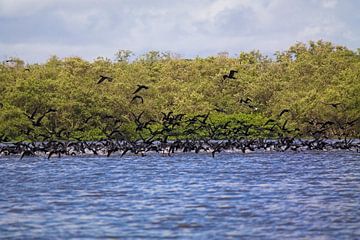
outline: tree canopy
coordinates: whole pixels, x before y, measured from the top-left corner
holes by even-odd
[[[298,128],[303,136],[308,136],[312,129],[318,128],[317,123],[333,122],[327,133],[330,136],[360,136],[360,51],[352,51],[343,46],[337,46],[329,42],[320,41],[294,44],[288,50],[276,53],[274,58],[266,57],[258,51],[242,52],[234,58],[223,53],[205,58],[183,59],[177,55],[152,51],[131,61],[133,53],[127,50],[121,50],[116,53],[114,60],[100,57],[91,62],[75,57],[60,59],[56,55],[43,64],[26,64],[23,60],[14,58],[0,63],[0,141],[42,141],[46,138],[69,140],[73,139],[90,140],[102,139],[116,129],[128,137],[136,135],[134,117],[143,112],[142,119],[147,120],[161,121],[164,113],[173,112],[177,114],[185,113],[188,118],[196,115],[209,113],[209,119],[220,124],[230,119],[239,120],[261,125],[268,120],[285,121],[294,128]],[[131,100],[138,85],[145,85],[150,88],[139,92],[144,102]],[[237,70],[236,79],[222,78],[231,70]],[[107,81],[97,84],[100,75],[111,77],[113,81]],[[290,111],[279,115],[285,108]]]

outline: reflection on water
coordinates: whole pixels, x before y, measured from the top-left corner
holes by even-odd
[[[141,157],[130,156],[109,158],[103,157],[63,158],[47,160],[40,158],[27,158],[20,161],[16,158],[0,158],[0,238],[101,238],[151,238],[222,239],[226,238],[301,239],[360,239],[360,153],[344,152],[283,153],[221,154],[214,158],[204,154],[179,154],[172,157],[163,157],[156,155]]]

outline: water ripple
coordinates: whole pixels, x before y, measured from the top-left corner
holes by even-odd
[[[360,156],[357,152],[339,152],[240,154],[226,153],[213,158],[204,154],[179,154],[172,157],[163,157],[156,155],[150,155],[146,157],[104,157],[56,158],[49,160],[42,158],[28,158],[21,160],[14,158],[0,158],[0,238],[57,238],[116,238],[135,239],[139,238],[232,239],[360,239]]]

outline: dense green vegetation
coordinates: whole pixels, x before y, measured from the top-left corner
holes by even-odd
[[[297,133],[303,137],[312,135],[327,121],[333,122],[321,133],[329,137],[338,136],[347,136],[358,137],[360,133],[360,58],[360,51],[353,51],[341,46],[335,46],[328,42],[320,42],[298,43],[283,52],[277,52],[274,58],[269,58],[256,51],[240,53],[238,57],[229,57],[224,54],[205,58],[182,59],[167,53],[152,51],[130,62],[131,51],[119,51],[114,61],[102,58],[89,62],[77,57],[61,59],[53,57],[43,64],[25,64],[21,59],[0,63],[0,141],[30,141],[50,139],[61,139],[96,140],[108,137],[117,138],[136,138],[140,131],[136,131],[133,113],[138,116],[143,110],[142,121],[153,119],[152,129],[161,128],[162,115],[172,110],[175,114],[186,113],[185,120],[199,114],[210,113],[208,121],[214,126],[223,124],[231,120],[233,125],[240,122],[244,125],[262,126],[270,118],[280,123],[287,121],[287,126],[298,129]],[[149,90],[144,90],[139,94],[145,99],[143,104],[137,101],[131,102],[133,91],[137,88],[137,83],[149,86]],[[172,130],[174,135],[185,138],[191,135],[184,133],[186,125],[183,124]],[[223,79],[223,75],[228,73],[230,69],[238,70],[237,79]],[[100,75],[112,76],[113,80],[97,84]],[[55,109],[44,116],[38,124],[33,123],[49,109]],[[253,128],[258,130],[254,135],[260,136],[266,131],[262,128]],[[190,137],[208,137],[204,131],[198,131],[197,136]],[[250,104],[241,103],[240,99],[252,99]],[[224,138],[229,133],[224,133],[213,137]],[[284,108],[292,111],[279,116]],[[142,136],[150,133],[144,132]]]

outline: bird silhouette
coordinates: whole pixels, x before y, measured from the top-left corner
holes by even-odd
[[[265,126],[269,124],[269,123],[273,123],[277,122],[273,119],[271,119],[267,120],[267,122],[262,126]]]
[[[49,108],[51,109],[49,109],[43,114],[35,120],[34,118],[32,119],[31,119],[33,126],[39,127],[40,125],[41,127],[41,122],[44,117],[48,114],[54,112],[58,111],[55,109]]]
[[[357,122],[360,118],[359,118],[346,122],[347,125],[352,126]]]
[[[289,109],[284,109],[280,112],[279,117],[281,117],[284,113],[289,112],[291,111]]]
[[[149,89],[149,87],[144,85],[136,85],[139,87],[131,94],[136,94],[137,93],[143,89],[145,90]]]
[[[229,74],[223,75],[223,79],[225,80],[227,78],[232,79],[236,79],[234,75],[236,75],[234,74],[239,72],[235,70],[230,70]]]
[[[34,118],[37,112],[38,108],[35,108],[35,109],[30,115],[26,113],[23,114],[28,117],[29,120],[34,120]]]
[[[24,150],[21,155],[20,158],[21,161],[25,156],[35,156],[35,153],[31,150]]]
[[[338,102],[339,103],[330,103],[320,102],[322,103],[329,106],[336,108],[340,105],[343,104]]]
[[[242,98],[241,97],[240,103],[250,104],[249,103],[253,100],[249,98],[247,98],[245,100]]]
[[[173,113],[173,111],[168,112],[167,114],[163,112],[160,113],[163,115],[162,121],[169,121],[171,116]]]
[[[134,119],[137,124],[142,122],[140,122],[140,119],[144,113],[144,111],[142,111],[137,117],[134,113],[130,113],[133,115]]]
[[[143,97],[139,96],[140,95],[136,95],[132,98],[131,103],[133,102],[137,100],[135,99],[140,99],[142,104],[144,101]]]
[[[101,75],[100,76],[100,77],[97,83],[98,84],[99,84],[105,81],[105,80],[109,80],[107,81],[112,82],[113,78],[107,76]]]

